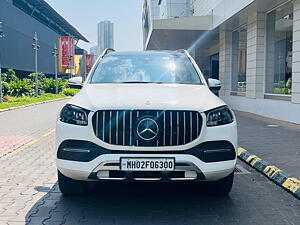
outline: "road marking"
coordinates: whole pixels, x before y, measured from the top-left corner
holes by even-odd
[[[275,128],[279,127],[279,125],[271,124],[267,125],[269,127]]]
[[[39,140],[37,139],[35,139],[25,144],[21,147],[15,150],[10,153],[9,153],[5,156],[12,156],[24,150],[25,148],[30,146],[38,142]]]
[[[37,141],[38,143],[38,139],[35,139],[29,142],[24,145],[25,146],[27,147],[36,143]]]
[[[264,170],[264,172],[267,176],[271,178],[277,173],[282,171],[282,170],[275,166],[271,165],[272,166],[267,166]]]
[[[26,149],[26,147],[28,147],[38,142],[40,140],[38,139],[33,139],[33,140],[25,144],[19,148],[18,148],[7,154],[4,156],[12,156]],[[42,137],[47,137],[55,132],[55,129],[53,129],[48,132],[42,135]]]
[[[295,178],[291,177],[293,178],[289,178],[281,185],[293,193],[298,192],[296,191],[300,190],[300,180],[299,180],[296,178]]]
[[[50,135],[55,132],[55,129],[52,129],[52,130],[48,132],[43,135],[42,136],[42,137],[46,137]]]

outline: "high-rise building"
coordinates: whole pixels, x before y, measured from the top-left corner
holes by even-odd
[[[107,48],[114,48],[114,25],[112,22],[108,21],[102,21],[97,25],[98,39],[98,47],[100,54]]]
[[[98,46],[93,46],[95,47],[91,47],[90,50],[90,54],[94,55],[96,59],[99,55],[99,50]]]

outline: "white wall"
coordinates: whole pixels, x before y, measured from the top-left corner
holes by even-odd
[[[194,16],[198,16],[209,15],[212,13],[212,9],[214,9],[222,0],[194,0],[193,6],[194,8]]]
[[[209,15],[213,15],[213,26],[214,28],[218,26],[247,6],[251,3],[255,1],[256,0],[193,0],[194,15],[196,16]]]
[[[161,4],[160,5],[160,19],[167,19],[177,17],[187,17],[192,15],[191,8],[192,10],[191,4],[191,0],[162,0]]]
[[[151,0],[150,2],[149,0],[151,12],[151,19],[154,20],[160,19],[160,6],[158,5],[158,1],[156,0]]]
[[[237,96],[222,96],[222,98],[232,109],[242,111],[248,112],[276,119],[290,122],[300,124],[300,119],[299,115],[300,109],[300,104],[294,104],[289,101],[278,100],[262,99],[254,99]]]

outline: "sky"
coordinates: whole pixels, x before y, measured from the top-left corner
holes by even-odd
[[[72,25],[84,36],[91,42],[87,43],[80,41],[78,45],[83,48],[89,51],[90,47],[97,46],[97,25],[100,21],[109,20],[114,23],[114,39],[115,49],[118,51],[129,51],[142,50],[143,43],[142,30],[142,20],[143,0],[45,0],[49,4]]]

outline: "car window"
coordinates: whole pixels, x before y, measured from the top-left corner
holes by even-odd
[[[108,56],[102,59],[97,66],[91,78],[91,83],[119,83],[134,82],[165,83],[197,84],[202,84],[201,80],[196,70],[188,57],[181,55],[168,55],[135,55],[131,56],[119,55]]]

